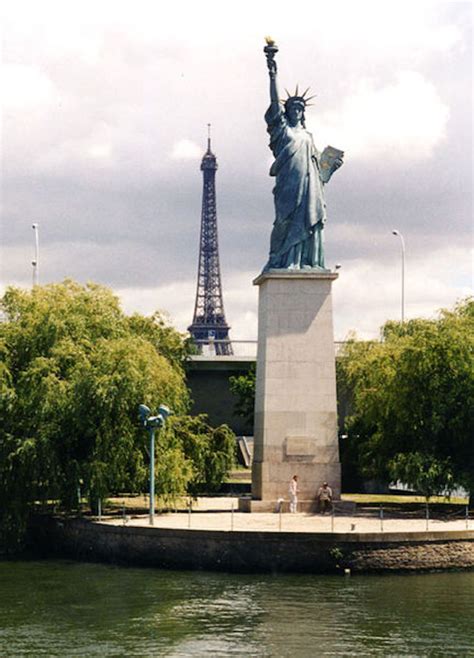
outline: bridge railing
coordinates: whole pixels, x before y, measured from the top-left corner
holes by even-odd
[[[252,359],[255,359],[257,355],[257,339],[242,340],[238,339],[224,340],[210,339],[208,340],[194,340],[193,343],[197,346],[200,356],[220,356],[220,350],[218,349],[220,345],[224,346],[230,343],[233,351],[233,356]],[[334,341],[335,351],[336,357],[340,354],[345,343],[345,341]]]

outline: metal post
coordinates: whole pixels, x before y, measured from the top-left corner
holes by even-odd
[[[39,226],[36,222],[31,226],[35,233],[35,260],[32,261],[33,269],[33,287],[38,285],[39,281]]]
[[[403,236],[400,236],[402,245],[402,261],[401,284],[401,321],[403,325],[405,316],[405,246]]]
[[[155,429],[161,427],[165,424],[166,419],[172,412],[166,405],[162,404],[159,406],[158,415],[152,416],[149,408],[143,404],[139,404],[139,417],[143,425],[150,432],[150,469],[149,492],[150,497],[149,506],[149,524],[154,526],[155,504]]]
[[[466,519],[466,529],[469,529],[469,507],[467,504],[466,507],[465,513]]]
[[[234,502],[232,499],[231,508],[231,531],[235,530],[234,529]]]
[[[381,532],[385,531],[384,530],[383,526],[384,514],[383,507],[384,506],[380,505],[380,516]]]
[[[401,241],[402,257],[401,280],[401,319],[402,325],[404,322],[404,308],[405,304],[404,300],[405,294],[405,244],[404,239],[402,235],[398,230],[394,229],[391,234],[398,236]]]
[[[191,518],[192,508],[192,504],[191,501],[188,505],[188,530],[191,526]]]
[[[154,427],[149,427],[150,435],[150,498],[149,521],[149,525],[154,525],[155,505],[155,475],[154,470],[155,454],[155,431]]]
[[[281,533],[282,527],[282,504],[280,504],[279,507],[279,530]]]
[[[429,524],[429,505],[430,504],[426,503],[426,529],[428,532]]]
[[[101,499],[99,495],[98,502],[98,519],[100,523],[102,516]]]
[[[331,516],[331,531],[333,534],[334,530],[334,505],[332,505]]]

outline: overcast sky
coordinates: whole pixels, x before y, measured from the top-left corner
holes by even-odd
[[[40,283],[72,279],[104,283],[119,295],[126,311],[149,314],[157,308],[167,311],[177,328],[184,330],[192,321],[197,273],[202,183],[200,160],[206,148],[207,123],[212,123],[212,148],[218,159],[217,192],[220,258],[226,316],[234,339],[256,338],[257,289],[251,283],[267,260],[273,215],[272,180],[268,175],[271,158],[263,116],[268,104],[268,77],[263,50],[265,34],[277,41],[280,84],[290,90],[309,87],[317,97],[307,112],[307,126],[320,150],[328,143],[345,151],[345,163],[327,186],[328,220],[325,231],[327,266],[341,265],[339,279],[332,285],[336,339],[342,340],[351,329],[363,338],[375,337],[386,318],[400,318],[401,244],[391,229],[399,229],[406,241],[406,317],[431,316],[472,291],[472,2],[345,2],[240,0],[237,4],[207,0],[181,2],[84,0],[25,2],[18,0],[3,4],[2,88],[3,92],[1,285],[31,286],[34,251],[33,221],[40,226]]]

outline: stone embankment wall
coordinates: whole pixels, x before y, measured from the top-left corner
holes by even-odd
[[[426,540],[380,543],[372,544],[362,543],[358,546],[354,546],[347,551],[347,556],[342,559],[343,564],[355,571],[405,571],[459,569],[474,568],[474,536],[470,539]]]
[[[99,561],[160,568],[220,570],[239,572],[288,572],[329,573],[348,568],[355,572],[402,571],[474,568],[474,531],[434,533],[399,533],[349,534],[221,531],[183,530],[163,528],[142,528],[102,524],[80,519],[41,518],[32,525],[31,540],[36,549],[44,554],[66,556],[84,560]]]

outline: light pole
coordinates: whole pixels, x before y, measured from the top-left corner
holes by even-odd
[[[164,424],[166,420],[171,413],[170,409],[165,405],[159,406],[157,415],[151,417],[151,411],[145,404],[139,404],[139,417],[144,427],[149,431],[150,439],[150,475],[149,488],[150,496],[149,519],[150,525],[154,525],[154,521],[155,509],[154,505],[155,501],[155,475],[154,471],[155,453],[155,432],[157,428],[161,428]]]
[[[392,234],[399,237],[401,242],[402,258],[401,281],[401,319],[402,325],[404,322],[404,307],[405,303],[404,299],[405,295],[405,244],[403,236],[397,229],[392,230]]]
[[[38,285],[39,281],[39,224],[33,222],[32,227],[35,233],[35,258],[32,262],[33,270],[33,287]]]

